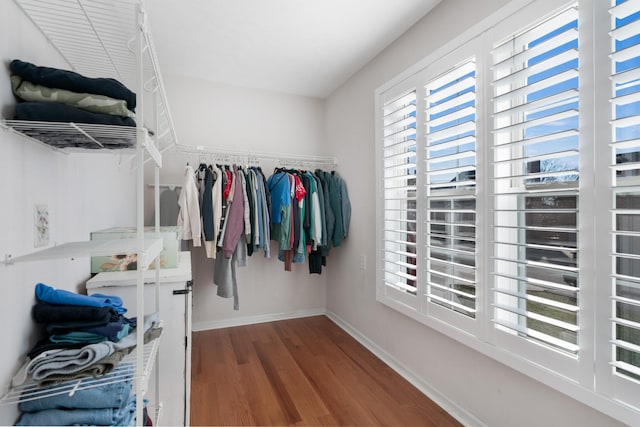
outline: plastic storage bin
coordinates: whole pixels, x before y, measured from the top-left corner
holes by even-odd
[[[163,239],[163,249],[160,255],[160,268],[178,268],[178,254],[180,246],[181,231],[178,227],[172,226],[160,227],[160,235],[157,236],[153,227],[145,227],[145,237],[151,238],[160,237]],[[137,266],[137,257],[135,253],[133,254],[118,254],[110,256],[97,256],[91,257],[91,273],[136,270]],[[91,240],[107,240],[131,238],[136,238],[136,231],[135,227],[116,227],[103,230],[97,231],[91,233]],[[155,268],[155,261],[148,266],[152,269]]]

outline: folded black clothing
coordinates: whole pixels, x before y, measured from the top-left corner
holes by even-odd
[[[117,313],[110,307],[101,307],[79,306],[50,304],[45,302],[38,301],[32,308],[32,314],[35,321],[39,323],[52,323],[75,322],[103,322],[100,324],[105,324],[109,322],[114,315],[118,319]]]
[[[112,320],[110,316],[109,316],[106,321],[82,321],[50,323],[46,324],[46,332],[51,335],[64,334],[75,331],[86,331],[92,328],[101,327],[109,324]]]
[[[120,82],[114,79],[108,78],[90,78],[75,72],[71,71],[54,68],[37,66],[28,62],[15,59],[10,64],[11,72],[33,83],[51,88],[63,89],[75,92],[102,95],[118,99],[125,100],[129,109],[134,112],[136,105],[136,94],[130,90]]]
[[[33,359],[40,354],[44,352],[49,350],[60,349],[70,349],[81,348],[87,345],[87,343],[55,343],[50,341],[49,337],[45,337],[36,343],[33,348],[29,351],[28,356],[31,359]]]
[[[42,121],[55,122],[70,122],[92,124],[114,125],[136,127],[135,121],[129,117],[125,117],[108,114],[94,113],[64,104],[52,102],[22,102],[15,105],[15,119],[20,120]]]

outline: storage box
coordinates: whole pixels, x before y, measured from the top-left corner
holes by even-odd
[[[160,268],[178,268],[178,255],[182,230],[178,227],[165,226],[160,228],[160,236],[163,240],[163,249],[160,255]],[[97,256],[91,257],[91,273],[133,270],[137,269],[136,254],[115,254],[112,256]],[[92,232],[90,236],[91,240],[98,240],[129,239],[137,237],[137,232],[135,227],[116,227],[108,229]],[[151,238],[156,237],[155,227],[145,227],[145,238]],[[155,268],[155,259],[149,266],[149,268]]]

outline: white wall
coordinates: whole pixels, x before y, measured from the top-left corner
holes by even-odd
[[[119,156],[109,154],[59,154],[0,128],[0,222],[2,229],[0,236],[0,257],[4,258],[6,254],[19,255],[34,251],[33,222],[35,204],[47,204],[50,216],[50,244],[89,239],[89,231],[135,222],[135,177],[128,166],[118,167]],[[43,282],[57,288],[80,291],[85,280],[89,278],[89,258],[80,258],[74,261],[36,262],[6,266],[0,264],[0,295],[3,305],[0,315],[0,323],[4,328],[2,349],[0,353],[0,389],[4,389],[19,366],[20,360],[33,345],[38,337],[40,329],[31,319],[30,312],[34,301],[34,285]],[[0,0],[0,60],[0,108],[2,118],[9,118],[15,101],[10,89],[8,63],[13,59],[21,59],[41,65],[68,68],[12,2]],[[12,425],[16,420],[16,406],[0,406],[0,425]]]
[[[320,155],[327,154],[324,144],[324,103],[318,99],[236,87],[180,77],[165,76],[165,85],[180,144],[193,146],[200,145],[210,150],[241,150],[287,154]],[[326,304],[326,275],[308,275],[308,264],[293,264],[293,272],[285,272],[283,265],[277,258],[277,245],[272,244],[272,258],[265,260],[262,250],[248,258],[249,266],[238,269],[237,275],[241,309],[233,311],[233,300],[218,297],[213,282],[213,260],[207,259],[202,248],[195,248],[192,252],[194,287],[194,308],[193,321],[195,330],[269,319],[285,315],[323,312]],[[202,155],[166,152],[160,182],[181,184],[187,161],[195,168],[202,161],[210,164],[213,158]],[[277,163],[268,161],[261,164],[265,177],[269,177]],[[147,170],[148,183],[153,181],[152,170]],[[152,205],[152,191],[148,191],[147,204]],[[327,271],[331,269],[332,257]]]
[[[349,185],[353,214],[350,236],[327,279],[327,310],[335,314],[385,352],[426,386],[436,390],[445,403],[466,412],[468,420],[492,426],[541,426],[546,425],[613,426],[620,425],[616,421],[507,367],[488,358],[377,302],[375,296],[375,249],[374,90],[506,3],[506,0],[448,0],[443,2],[336,91],[326,101],[326,138],[329,151],[341,160],[341,173]],[[366,257],[367,270],[359,270],[360,256]],[[353,158],[360,159],[346,167],[347,160]]]

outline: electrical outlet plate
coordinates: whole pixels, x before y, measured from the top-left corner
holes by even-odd
[[[366,270],[367,265],[366,264],[366,255],[362,254],[360,256],[360,269],[362,270]]]
[[[49,245],[49,215],[48,206],[44,204],[35,204],[34,207],[34,247],[41,247]]]

